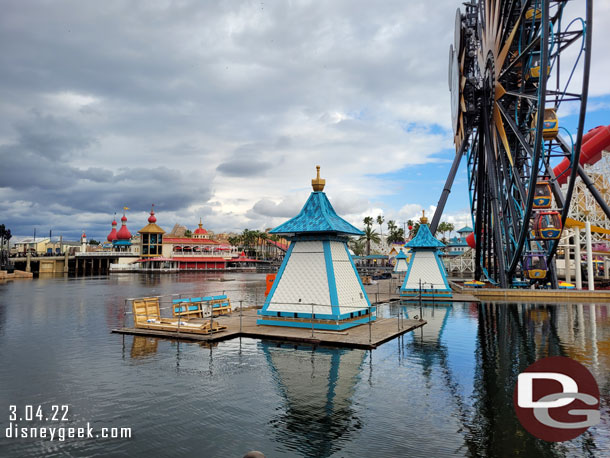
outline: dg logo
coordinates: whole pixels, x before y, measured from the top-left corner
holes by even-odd
[[[599,406],[600,402],[599,388],[593,376],[588,369],[576,361],[566,357],[557,356],[540,359],[531,365],[519,375],[514,391],[513,400],[516,414],[524,428],[533,435],[546,441],[559,442],[570,440],[577,437],[589,428],[600,422]]]

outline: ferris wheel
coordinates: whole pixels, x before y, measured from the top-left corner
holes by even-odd
[[[578,164],[585,117],[590,63],[592,8],[591,0],[472,0],[456,12],[454,41],[449,50],[449,85],[456,156],[430,228],[435,230],[462,157],[467,161],[468,186],[475,237],[475,279],[485,277],[503,287],[522,282],[557,282],[553,260],[568,212],[577,173],[576,166],[566,170],[567,186],[562,193],[551,163],[568,156],[572,164]],[[577,121],[571,132],[565,129],[559,117],[562,113],[575,114]]]

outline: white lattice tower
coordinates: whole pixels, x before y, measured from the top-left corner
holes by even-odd
[[[570,218],[583,222],[588,220],[592,225],[610,229],[610,222],[603,211],[580,178],[577,178],[569,214]],[[592,165],[585,165],[584,168],[587,174],[593,182],[595,186],[606,202],[610,203],[610,151],[603,151],[601,159],[596,163]],[[603,234],[592,233],[593,242],[607,241]],[[565,193],[566,186],[562,187]]]

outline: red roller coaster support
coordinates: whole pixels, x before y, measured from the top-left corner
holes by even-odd
[[[599,126],[587,132],[583,137],[580,160],[580,165],[589,164],[593,164],[601,159],[601,152],[606,148],[610,146],[610,126]],[[565,184],[570,175],[571,162],[569,158],[565,158],[561,163],[556,166],[553,170],[559,184]]]

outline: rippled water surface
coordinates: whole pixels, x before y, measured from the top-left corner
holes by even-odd
[[[311,348],[250,339],[233,340],[210,347],[194,343],[110,334],[110,330],[123,324],[124,298],[179,293],[226,291],[233,301],[259,302],[264,288],[264,274],[224,274],[231,282],[219,282],[216,275],[190,274],[155,276],[125,274],[97,278],[53,278],[0,283],[0,456],[167,456],[240,457],[248,450],[259,449],[269,457],[308,456],[389,456],[609,456],[610,344],[610,308],[607,304],[555,305],[461,303],[423,307],[390,305],[380,311],[387,316],[423,314],[429,325],[370,351]],[[512,394],[517,374],[535,360],[548,355],[567,355],[586,365],[596,377],[602,397],[602,423],[571,442],[553,445],[534,439],[518,425],[512,406]],[[69,405],[68,426],[132,427],[132,439],[67,439],[63,442],[40,439],[6,439],[10,405],[42,407],[45,413],[54,405]],[[19,423],[23,426],[57,426],[44,419]]]

